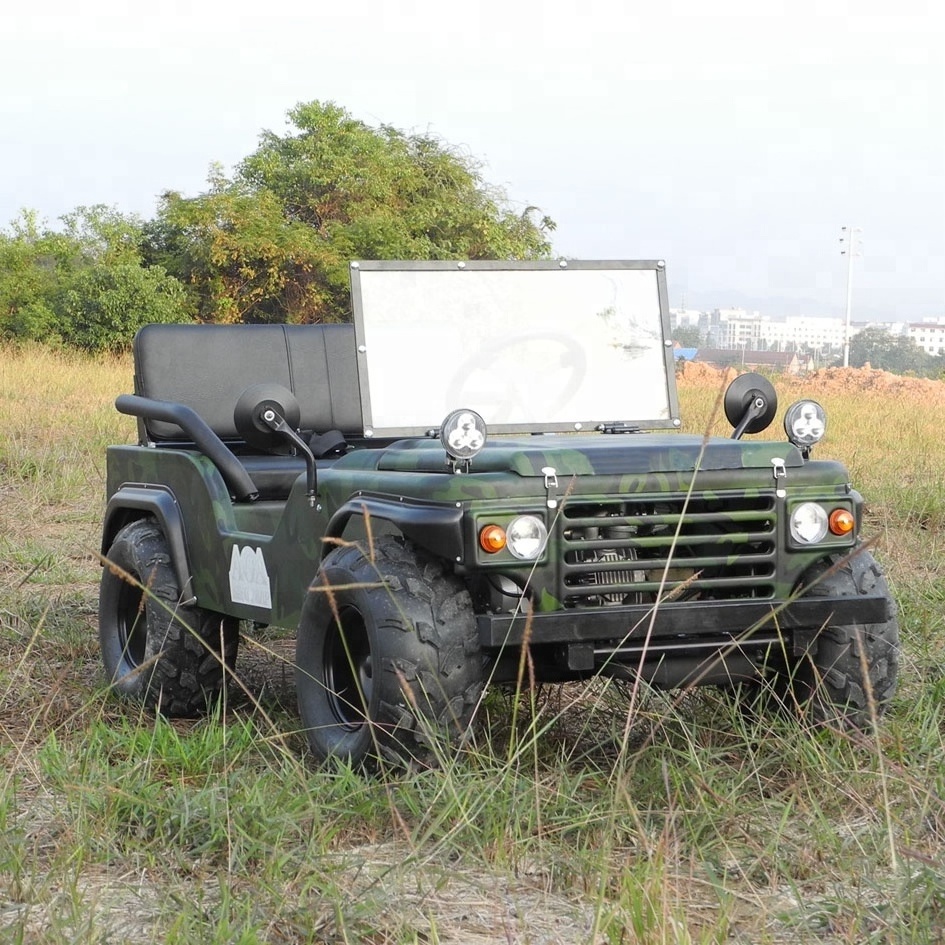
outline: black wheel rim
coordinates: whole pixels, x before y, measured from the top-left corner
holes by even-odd
[[[340,610],[337,621],[332,620],[325,637],[324,664],[324,686],[330,708],[336,720],[347,729],[356,730],[362,727],[367,718],[373,687],[373,666],[369,636],[361,613],[354,608],[348,607]]]
[[[145,658],[147,638],[146,621],[142,589],[126,580],[122,580],[118,598],[117,615],[117,628],[123,657],[133,668],[141,665]]]

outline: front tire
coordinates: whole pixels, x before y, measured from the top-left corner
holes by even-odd
[[[850,558],[831,557],[815,567],[808,578],[806,596],[851,596],[880,593],[889,599],[889,617],[884,623],[870,624],[828,625],[818,633],[809,652],[802,658],[795,670],[794,687],[800,707],[808,709],[816,723],[866,729],[885,711],[896,690],[899,660],[899,631],[895,604],[881,568],[868,551],[858,551]]]
[[[297,691],[301,720],[312,751],[321,760],[336,758],[358,765],[388,761],[398,765],[430,766],[442,758],[444,748],[461,738],[468,728],[482,689],[482,668],[477,629],[470,598],[462,582],[435,557],[394,537],[376,539],[370,558],[356,544],[337,548],[326,557],[303,605],[297,641]]]
[[[120,529],[108,553],[102,577],[99,602],[99,634],[102,657],[109,683],[121,694],[167,716],[192,716],[202,713],[225,686],[225,674],[235,666],[239,635],[239,620],[183,603],[164,532],[154,519],[140,519]]]

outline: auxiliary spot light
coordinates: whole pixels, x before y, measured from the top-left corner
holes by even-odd
[[[807,451],[824,437],[826,430],[826,415],[822,405],[809,399],[793,403],[786,412],[784,423],[785,431],[790,442],[803,451]]]
[[[478,454],[486,444],[487,430],[485,422],[476,411],[466,408],[462,408],[449,413],[441,425],[439,437],[442,445],[451,459],[457,462],[466,463]]]

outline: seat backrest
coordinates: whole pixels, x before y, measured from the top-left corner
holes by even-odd
[[[300,430],[322,432],[335,429],[355,436],[363,432],[354,329],[350,324],[307,325],[244,325],[160,324],[146,326],[136,334],[133,345],[135,364],[135,393],[144,397],[183,404],[195,410],[222,440],[238,438],[233,411],[242,392],[252,384],[273,383],[284,386],[296,396],[301,408]],[[173,423],[146,418],[143,422],[148,439],[155,441],[181,439],[182,431]]]

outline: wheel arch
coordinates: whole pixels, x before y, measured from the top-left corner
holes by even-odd
[[[423,505],[371,497],[356,497],[344,502],[332,516],[325,531],[325,537],[329,539],[344,539],[352,522],[373,519],[384,522],[391,526],[403,537],[435,556],[453,563],[463,560],[462,508],[457,506]],[[322,559],[333,546],[332,541],[323,542]],[[364,530],[369,533],[368,526]]]
[[[166,488],[153,486],[123,486],[109,499],[105,513],[101,547],[101,556],[105,558],[118,532],[130,523],[150,516],[156,519],[165,535],[172,560],[172,565],[182,593],[188,592],[193,599],[193,578],[188,556],[182,512],[180,506],[172,492]]]

